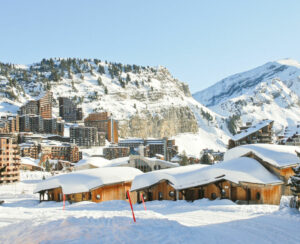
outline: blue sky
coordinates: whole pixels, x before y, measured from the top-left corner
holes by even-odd
[[[175,77],[188,83],[193,93],[209,86],[229,75],[247,70],[271,61],[283,58],[292,58],[300,61],[300,1],[296,0],[254,0],[184,1],[154,0],[150,1],[134,0],[120,1],[112,0],[108,1],[94,0],[53,0],[45,1],[0,0],[0,61],[4,62],[28,64],[39,61],[43,58],[58,57],[68,57],[97,58],[110,61],[153,66],[160,65],[166,66]]]

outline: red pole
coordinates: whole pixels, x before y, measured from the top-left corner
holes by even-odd
[[[129,192],[127,189],[127,194],[131,208],[132,213],[134,222],[136,222],[135,216],[134,213],[132,204]]]
[[[63,210],[65,210],[65,194],[63,194]]]
[[[143,193],[140,193],[140,194],[143,204],[145,211],[147,210],[146,207],[144,200]]]

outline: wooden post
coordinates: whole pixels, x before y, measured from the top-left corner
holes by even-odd
[[[127,190],[127,194],[131,208],[132,213],[134,222],[136,222],[135,216],[134,213],[132,204],[129,192],[129,190]]]
[[[142,199],[143,204],[145,211],[147,210],[146,207],[144,200],[143,193],[140,193],[140,195]]]
[[[180,191],[176,190],[176,196],[175,200],[180,200],[179,197],[179,192]]]

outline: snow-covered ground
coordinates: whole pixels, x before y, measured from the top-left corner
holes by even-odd
[[[124,201],[115,201],[100,203],[84,202],[72,204],[67,203],[64,211],[62,203],[52,202],[39,203],[38,196],[32,194],[35,185],[42,177],[42,172],[22,173],[22,181],[16,184],[0,186],[0,199],[6,200],[4,204],[0,206],[0,239],[2,244],[9,243],[201,243],[299,243],[300,239],[300,213],[287,208],[279,210],[279,206],[267,205],[237,205],[228,200],[220,200],[210,201],[206,199],[196,201],[192,203],[183,201],[160,201],[146,202],[147,211],[144,210],[143,205],[134,205],[137,222],[133,222],[129,204]]]

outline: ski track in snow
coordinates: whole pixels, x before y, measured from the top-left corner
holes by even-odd
[[[280,210],[276,205],[237,205],[228,200],[219,200],[211,201],[204,199],[192,202],[180,201],[160,201],[146,202],[147,211],[143,210],[143,204],[134,205],[137,222],[133,222],[129,204],[124,201],[113,201],[97,204],[89,202],[83,202],[72,204],[66,203],[66,209],[62,211],[62,202],[47,202],[39,203],[38,196],[32,194],[35,184],[31,179],[39,180],[40,172],[34,175],[31,171],[31,176],[23,177],[27,180],[16,184],[0,186],[0,199],[4,199],[5,203],[0,206],[0,243],[110,243],[300,243],[300,216],[299,212],[284,208]]]

